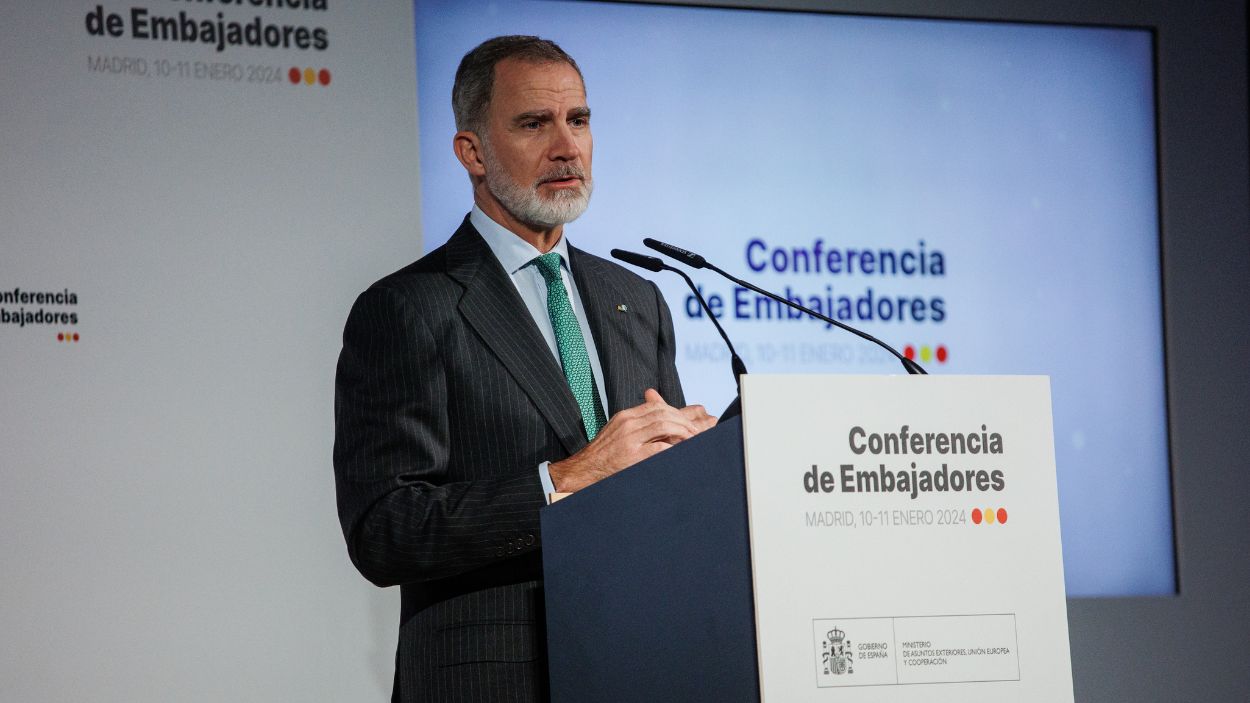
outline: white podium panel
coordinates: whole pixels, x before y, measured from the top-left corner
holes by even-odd
[[[925,701],[1012,700],[1020,703],[1073,701],[1054,461],[1049,384],[1047,377],[859,376],[800,376],[748,375],[743,381],[744,435],[761,691],[763,701]]]

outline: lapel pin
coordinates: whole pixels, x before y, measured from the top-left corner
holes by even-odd
[[[628,312],[628,307],[627,305],[622,303],[623,304],[618,304],[616,307],[617,311],[622,312]]]

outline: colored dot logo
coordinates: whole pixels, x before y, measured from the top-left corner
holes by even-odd
[[[903,354],[907,359],[914,361],[918,358],[921,361],[927,362],[935,360],[939,363],[943,364],[947,362],[949,355],[948,348],[944,345],[940,344],[935,347],[928,345],[921,345],[919,346],[908,344],[904,347]]]
[[[319,70],[309,67],[303,68],[293,67],[288,70],[288,78],[291,84],[296,85],[302,84],[307,85],[314,85],[319,84],[323,86],[330,85],[332,78],[331,72],[326,67]]]
[[[992,508],[973,508],[971,512],[971,518],[973,523],[978,525],[985,524],[989,525],[998,524],[1005,524],[1008,520],[1008,513],[1006,509],[1001,507],[996,509]]]
[[[76,343],[79,341],[80,337],[78,333],[64,332],[57,333],[57,341],[65,343]]]

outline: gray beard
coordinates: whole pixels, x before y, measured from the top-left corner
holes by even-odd
[[[526,187],[511,179],[495,158],[491,148],[487,146],[482,150],[486,168],[486,185],[488,190],[513,217],[524,224],[540,229],[549,229],[575,220],[587,209],[593,188],[593,180],[585,176],[583,169],[569,164],[554,168],[541,176],[538,182]],[[578,175],[584,179],[579,189],[558,191],[549,199],[544,198],[538,191],[539,181]]]

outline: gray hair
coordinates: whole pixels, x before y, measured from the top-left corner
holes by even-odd
[[[536,63],[567,63],[582,77],[581,71],[574,59],[552,41],[533,36],[519,35],[494,37],[479,45],[464,56],[457,69],[452,94],[452,103],[457,131],[471,131],[485,138],[485,122],[493,90],[495,65],[506,59],[516,59]]]

